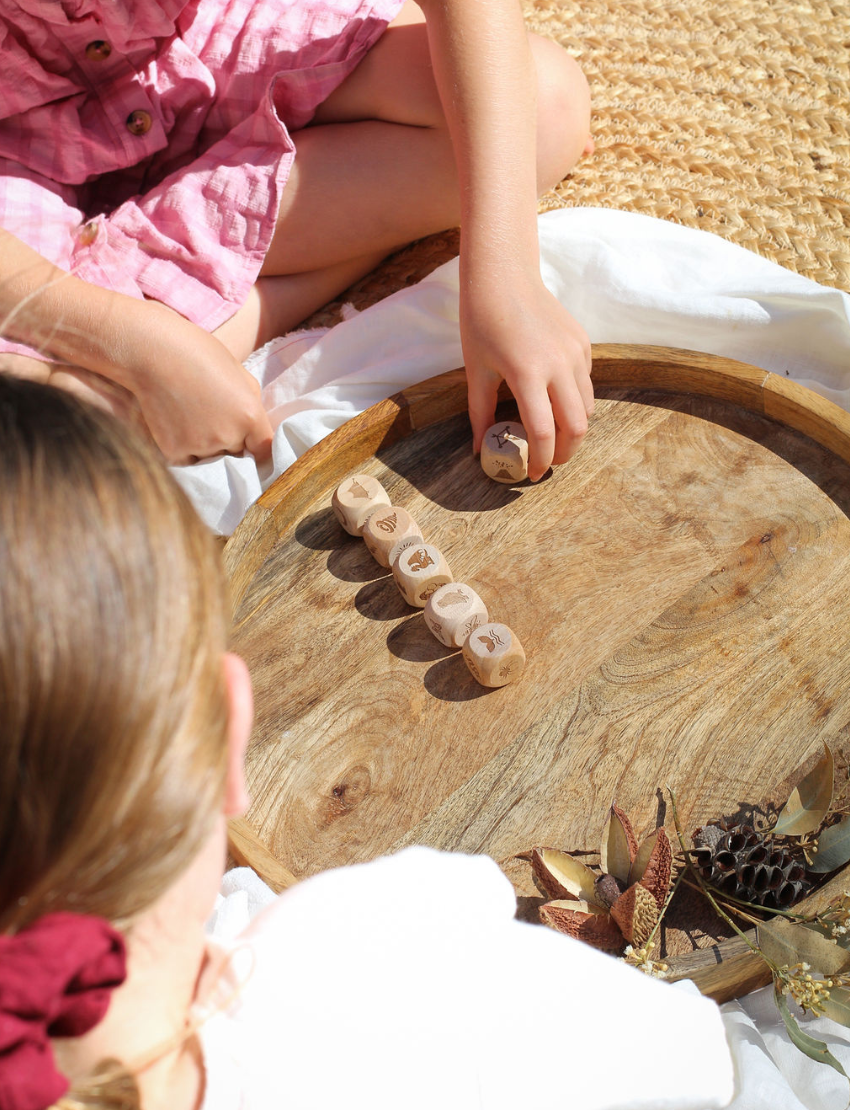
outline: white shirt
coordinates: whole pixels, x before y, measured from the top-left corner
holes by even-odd
[[[231,956],[201,1034],[208,1073],[203,1110],[265,1110],[276,1106],[306,1110],[342,1106],[349,1110],[518,1110],[534,1099],[549,1107],[582,1110],[705,1110],[726,1105],[733,1095],[733,1067],[718,1006],[691,990],[656,981],[612,958],[546,928],[516,921],[514,890],[492,859],[410,848],[392,857],[319,874],[280,896],[235,940],[217,947]]]

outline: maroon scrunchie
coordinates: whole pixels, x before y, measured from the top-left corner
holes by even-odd
[[[68,1090],[69,1082],[56,1068],[49,1037],[79,1036],[94,1027],[106,1014],[112,990],[126,979],[126,955],[123,937],[105,919],[62,912],[47,915],[13,936],[0,936],[0,1110],[45,1110]]]

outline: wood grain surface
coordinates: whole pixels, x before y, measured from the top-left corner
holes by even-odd
[[[236,603],[234,643],[254,675],[257,715],[247,766],[253,802],[246,821],[273,856],[297,878],[418,843],[489,855],[502,862],[529,917],[541,900],[522,852],[538,844],[594,853],[610,801],[626,809],[640,834],[671,818],[665,786],[674,788],[684,828],[768,803],[825,738],[840,747],[850,744],[850,417],[811,393],[744,364],[661,348],[604,347],[593,351],[598,408],[580,453],[537,485],[500,486],[485,477],[471,451],[462,375],[457,372],[414,388],[351,421],[297,461],[251,510],[224,552]],[[359,541],[343,532],[330,511],[330,497],[337,483],[354,470],[375,475],[445,554],[454,574],[479,592],[495,618],[515,629],[529,657],[525,675],[515,684],[489,691],[475,683],[458,654],[440,646]],[[681,953],[719,939],[712,926],[678,921],[666,931],[668,950]]]

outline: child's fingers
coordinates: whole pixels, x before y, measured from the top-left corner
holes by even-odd
[[[520,413],[520,418],[525,429],[529,444],[528,477],[533,481],[538,481],[548,470],[554,460],[556,445],[556,424],[551,402],[544,382],[541,380],[515,393]]]
[[[473,436],[473,452],[477,455],[480,451],[484,433],[494,423],[500,378],[492,372],[479,370],[475,372],[467,371],[468,407]]]
[[[271,455],[273,434],[268,417],[264,411],[262,419],[258,419],[255,425],[249,432],[245,439],[245,449],[252,455],[259,464],[269,459]]]
[[[577,380],[571,376],[555,378],[550,384],[549,396],[557,427],[556,441],[553,460],[555,464],[561,464],[569,460],[576,452],[586,434],[589,414],[593,411],[593,395],[589,378]]]

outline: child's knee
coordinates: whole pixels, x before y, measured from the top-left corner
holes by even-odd
[[[541,191],[551,188],[569,172],[588,147],[590,139],[590,90],[586,79],[576,60],[562,47],[552,40],[531,35],[531,45],[537,68],[538,90],[538,183]]]

